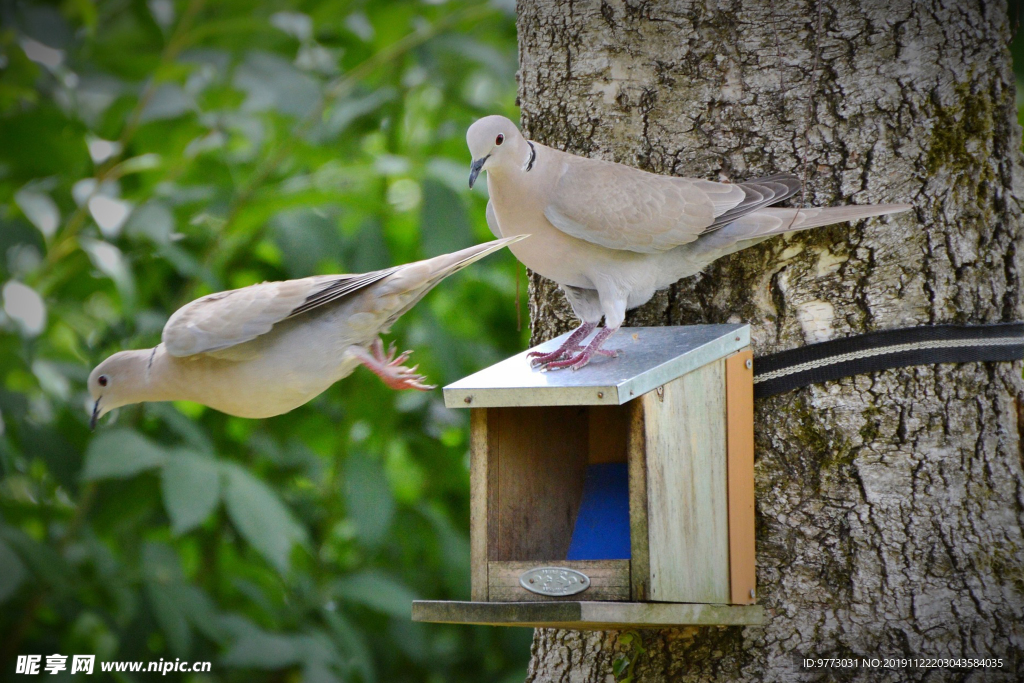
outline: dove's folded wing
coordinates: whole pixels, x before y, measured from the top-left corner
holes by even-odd
[[[714,221],[715,205],[707,192],[682,179],[652,174],[617,164],[565,155],[561,157],[563,165],[557,181],[548,193],[543,215],[558,229],[572,236],[607,248],[647,253],[657,253],[693,241]],[[743,198],[741,193],[732,204],[737,203]]]
[[[570,235],[604,247],[644,253],[658,253],[693,241],[702,235],[761,207],[784,200],[799,189],[799,181],[795,176],[781,175],[735,184],[656,175],[621,165],[575,157],[564,157],[563,169],[544,209],[544,214],[555,227]]]
[[[274,325],[286,319],[339,299],[353,292],[379,281],[394,272],[393,268],[364,274],[321,276],[278,282],[267,282],[239,289],[211,294],[196,300],[175,312],[164,327],[162,340],[168,353],[173,356],[184,357],[202,353],[212,353],[250,341],[270,331]]]

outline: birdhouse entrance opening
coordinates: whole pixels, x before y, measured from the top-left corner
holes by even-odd
[[[495,477],[489,495],[489,558],[499,561],[552,561],[630,559],[627,451],[628,406],[574,406],[487,410],[488,432],[493,438],[490,454]]]
[[[554,406],[519,408],[493,408],[485,410],[488,436],[487,549],[488,597],[491,601],[549,599],[561,597],[534,593],[521,584],[523,572],[548,565],[581,571],[591,583],[587,591],[588,599],[629,600],[629,564],[631,556],[629,501],[628,436],[631,406],[616,406]]]

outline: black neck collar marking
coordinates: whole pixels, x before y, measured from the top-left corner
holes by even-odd
[[[532,168],[536,158],[536,152],[533,143],[530,141],[526,141],[530,148],[530,156],[527,164],[525,168],[525,172],[529,172]]]

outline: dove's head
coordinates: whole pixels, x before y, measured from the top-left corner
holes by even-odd
[[[501,168],[513,168],[524,167],[530,156],[530,151],[524,138],[513,122],[504,116],[494,115],[477,120],[467,131],[467,143],[473,160],[468,184],[472,188],[480,172],[484,170],[492,171]]]
[[[93,404],[90,426],[93,430],[99,418],[115,408],[143,401],[142,392],[148,383],[147,370],[149,360],[152,356],[152,349],[117,352],[102,362],[90,373],[88,380],[88,388]]]

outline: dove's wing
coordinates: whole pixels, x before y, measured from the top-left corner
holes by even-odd
[[[716,212],[715,220],[704,232],[710,232],[718,229],[764,207],[781,202],[792,196],[802,188],[801,180],[792,174],[779,174],[726,186],[741,189],[745,196],[739,203],[723,212]],[[700,188],[710,185],[722,186],[726,184],[709,181],[698,180],[693,183]]]
[[[250,341],[270,331],[274,325],[286,319],[338,299],[381,280],[396,270],[393,268],[364,274],[321,276],[278,282],[267,282],[239,289],[211,294],[196,300],[175,312],[164,327],[162,340],[169,355],[181,357],[218,351]]]
[[[544,215],[556,228],[570,235],[604,247],[646,253],[662,252],[693,241],[703,234],[763,206],[783,200],[799,188],[799,182],[794,176],[778,176],[736,184],[656,175],[623,165],[560,154],[555,163],[562,163],[563,167],[545,205]]]

